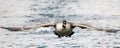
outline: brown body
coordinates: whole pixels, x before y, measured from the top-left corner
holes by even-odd
[[[58,34],[58,37],[66,36],[67,37],[71,37],[71,34],[72,36],[74,32],[73,31],[74,27],[79,27],[83,29],[89,29],[101,31],[108,32],[116,32],[120,30],[109,30],[98,28],[87,24],[77,23],[73,23],[64,21],[62,22],[48,23],[42,23],[33,25],[26,27],[21,28],[19,27],[0,27],[0,28],[7,29],[11,31],[18,31],[27,30],[35,28],[43,27],[54,26],[55,28],[54,34],[55,33],[57,36]]]
[[[66,36],[70,35],[73,31],[72,24],[70,23],[66,23],[66,28],[64,28],[62,27],[62,23],[57,23],[55,26],[55,32],[61,36]]]

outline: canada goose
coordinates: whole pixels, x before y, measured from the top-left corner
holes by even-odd
[[[99,31],[110,32],[116,32],[120,30],[108,30],[99,28],[89,25],[80,23],[76,23],[66,22],[66,20],[62,21],[64,22],[60,22],[48,23],[42,23],[33,25],[26,27],[20,28],[22,27],[0,27],[0,28],[7,29],[11,31],[18,31],[27,30],[40,27],[44,27],[53,26],[55,29],[55,31],[53,31],[59,38],[64,36],[68,37],[72,37],[70,36],[74,34],[73,29],[73,28],[78,27],[82,28],[83,29],[90,29]]]

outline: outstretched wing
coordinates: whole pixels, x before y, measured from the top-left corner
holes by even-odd
[[[42,27],[54,26],[56,24],[52,23],[39,23],[41,24],[37,24],[25,27],[0,27],[0,28],[7,29],[11,31],[18,31],[27,30],[35,28]]]
[[[83,29],[87,29],[85,28],[90,29],[100,31],[111,32],[115,32],[120,31],[120,30],[108,29],[110,30],[104,29],[103,29],[89,25],[87,24],[77,23],[72,25],[74,26],[72,27],[79,27]]]

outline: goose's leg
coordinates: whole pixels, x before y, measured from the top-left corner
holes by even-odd
[[[70,37],[75,33],[73,31],[72,33],[67,36]]]
[[[61,36],[54,31],[53,31],[56,36],[57,34],[58,38],[61,38]]]

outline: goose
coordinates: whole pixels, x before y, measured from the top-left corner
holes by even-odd
[[[61,21],[63,22],[59,22],[47,23],[43,23],[35,24],[30,26],[22,27],[0,27],[0,28],[5,29],[7,29],[11,31],[20,31],[32,29],[34,28],[45,27],[53,26],[55,29],[55,31],[53,31],[56,36],[57,34],[58,38],[64,37],[62,36],[69,37],[70,37],[74,34],[73,29],[76,27],[80,27],[82,29],[89,29],[98,31],[111,32],[116,32],[120,30],[109,29],[108,31],[108,29],[104,29],[96,27],[86,24],[80,23],[76,23],[68,22],[65,20]]]

